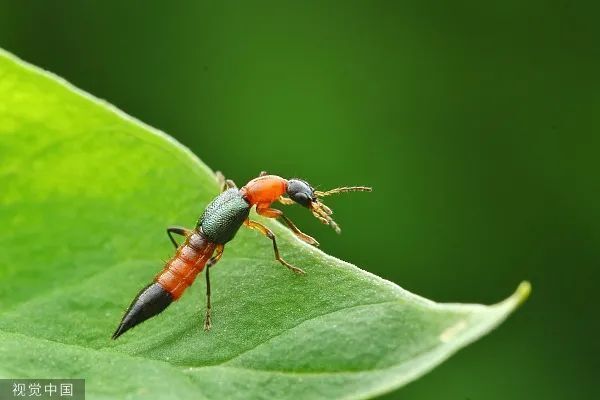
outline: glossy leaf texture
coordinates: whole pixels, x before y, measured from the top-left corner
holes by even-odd
[[[0,52],[0,219],[3,228],[0,236],[0,378],[85,378],[88,398],[169,399],[203,398],[210,399],[363,399],[389,391],[414,380],[501,323],[530,292],[526,282],[509,298],[493,306],[466,304],[438,304],[405,291],[398,286],[304,244],[278,223],[265,221],[278,235],[280,249],[287,259],[306,270],[306,276],[296,276],[274,261],[270,241],[251,231],[241,230],[211,274],[213,286],[213,330],[206,334],[201,328],[205,303],[203,278],[198,279],[182,298],[157,317],[142,324],[115,341],[109,340],[125,309],[140,288],[151,281],[173,251],[164,230],[169,225],[193,226],[199,214],[219,190],[213,172],[177,141],[69,85],[61,79]]]

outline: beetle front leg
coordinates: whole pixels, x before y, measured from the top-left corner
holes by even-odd
[[[279,202],[284,205],[290,205],[297,204],[293,200],[289,198],[284,196],[280,196],[277,200]]]
[[[301,240],[311,245],[315,246],[319,246],[319,242],[311,236],[304,233],[287,217],[279,210],[271,208],[257,206],[256,210],[258,214],[264,216],[268,218],[280,218],[297,237]]]

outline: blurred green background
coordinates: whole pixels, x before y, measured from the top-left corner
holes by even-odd
[[[326,251],[395,282],[413,292],[435,300],[492,303],[510,294],[522,279],[532,280],[533,294],[529,301],[497,331],[463,351],[422,379],[382,398],[391,399],[592,399],[600,369],[595,288],[600,262],[600,163],[600,29],[597,6],[574,1],[436,2],[432,1],[244,2],[208,3],[196,2],[96,1],[28,2],[0,0],[0,46],[104,99],[145,122],[171,134],[194,151],[204,162],[241,184],[264,170],[289,177],[299,176],[322,188],[355,184],[373,185],[375,192],[343,195],[329,200],[344,231],[340,237],[299,208],[288,212],[305,231],[317,237]],[[195,221],[172,221],[190,226]],[[174,196],[178,193],[155,193],[159,196]]]

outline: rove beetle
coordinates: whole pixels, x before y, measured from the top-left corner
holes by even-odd
[[[297,179],[287,179],[274,175],[268,175],[263,170],[257,178],[251,180],[239,190],[233,181],[227,179],[218,171],[217,178],[221,186],[221,193],[206,208],[193,230],[180,227],[168,227],[167,233],[176,250],[175,255],[167,261],[162,271],[155,277],[153,282],[141,290],[130,305],[112,337],[114,340],[133,327],[160,313],[181,296],[187,287],[193,283],[197,275],[206,268],[206,286],[207,306],[203,330],[208,331],[211,327],[211,311],[209,270],[223,255],[224,245],[232,239],[242,225],[259,232],[269,238],[272,242],[276,260],[296,274],[304,274],[305,272],[289,263],[280,256],[275,237],[272,231],[261,223],[249,219],[249,211],[255,204],[257,214],[270,218],[280,218],[298,238],[311,245],[320,245],[314,238],[301,232],[281,211],[270,207],[273,202],[278,201],[286,206],[297,203],[310,210],[314,216],[340,233],[340,228],[331,217],[332,210],[321,202],[320,198],[339,193],[355,191],[371,191],[371,188],[362,186],[342,187],[323,192],[316,190],[303,180]],[[184,244],[178,245],[172,235],[174,233],[185,237]]]

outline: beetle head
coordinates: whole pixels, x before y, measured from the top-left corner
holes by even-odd
[[[371,191],[371,188],[359,186],[351,187],[342,187],[323,192],[314,190],[307,182],[299,179],[289,179],[287,187],[287,195],[295,202],[311,210],[312,214],[323,223],[332,227],[339,234],[341,230],[335,221],[331,217],[333,211],[322,202],[319,198],[339,193],[354,191]]]
[[[289,179],[287,186],[287,194],[292,200],[301,205],[307,208],[311,208],[311,203],[317,201],[317,198],[312,187],[305,181],[297,179]]]

